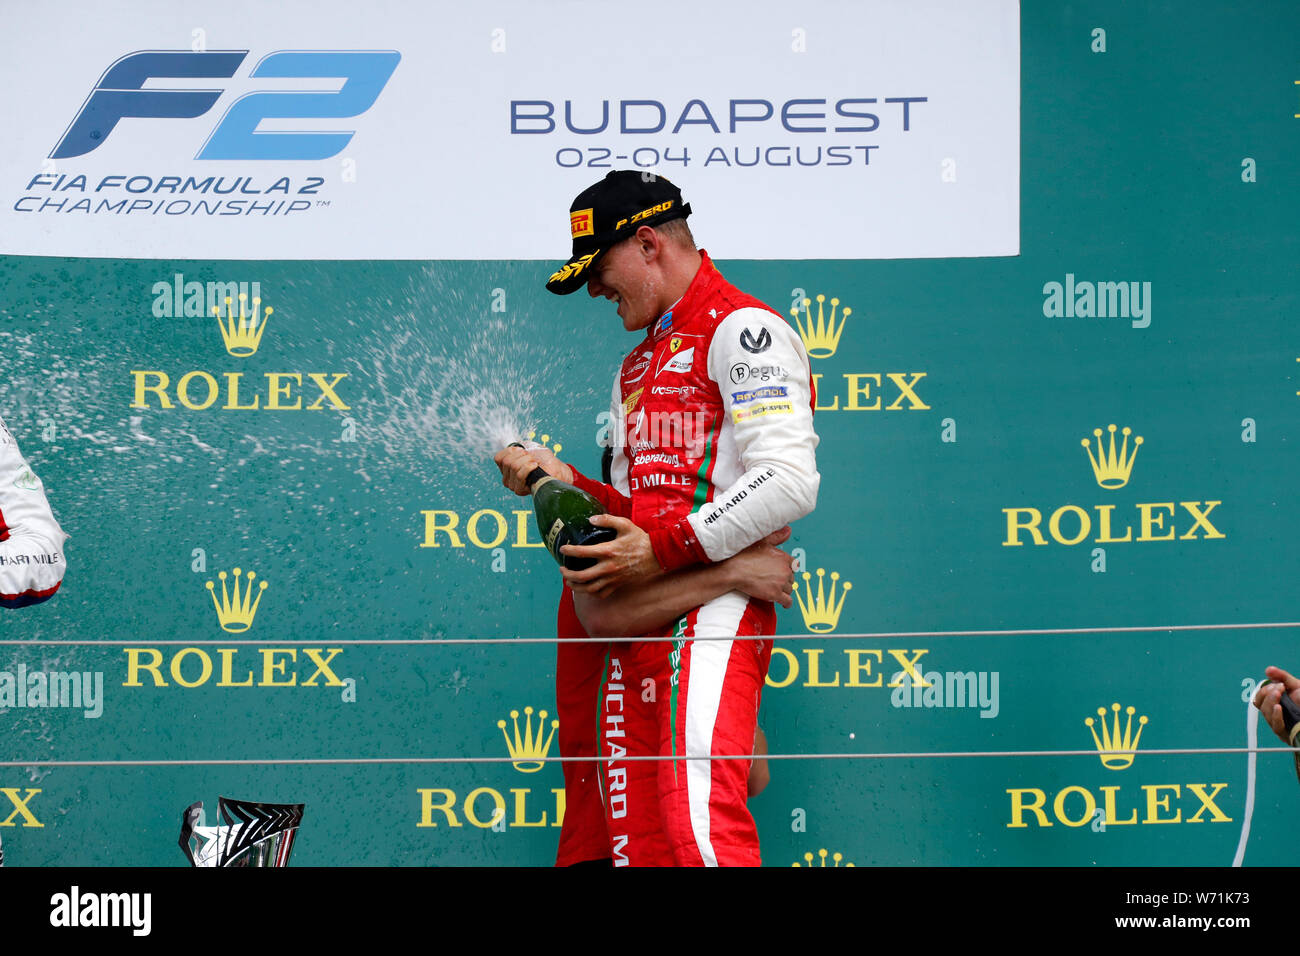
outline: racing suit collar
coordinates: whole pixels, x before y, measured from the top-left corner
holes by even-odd
[[[700,248],[701,263],[687,290],[678,301],[650,326],[649,341],[656,341],[665,334],[681,328],[692,318],[698,302],[707,294],[720,274],[705,250]]]

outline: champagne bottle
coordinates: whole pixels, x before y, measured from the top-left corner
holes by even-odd
[[[526,478],[532,495],[538,529],[547,548],[559,564],[573,571],[585,570],[595,564],[595,560],[562,555],[560,549],[565,545],[593,545],[612,540],[616,537],[615,529],[591,524],[590,517],[607,512],[596,498],[574,486],[550,475],[538,466]],[[522,443],[512,442],[511,446],[525,448]]]

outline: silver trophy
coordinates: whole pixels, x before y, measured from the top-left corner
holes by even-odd
[[[192,804],[183,813],[179,844],[193,867],[282,867],[288,865],[297,829],[302,821],[304,804],[278,804],[249,802],[218,797],[218,826],[206,826],[202,801]]]

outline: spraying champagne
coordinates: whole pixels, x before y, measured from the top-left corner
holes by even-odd
[[[582,545],[594,545],[613,540],[617,533],[613,528],[596,526],[590,523],[590,517],[607,512],[596,498],[576,487],[550,475],[538,466],[526,478],[533,499],[538,529],[547,548],[558,563],[572,571],[584,570],[596,564],[592,558],[565,557],[560,550],[565,544]],[[510,442],[510,446],[528,449],[521,442]]]

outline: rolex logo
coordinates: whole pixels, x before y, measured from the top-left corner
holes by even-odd
[[[794,318],[801,338],[810,357],[825,358],[834,355],[846,321],[852,310],[846,306],[841,312],[838,327],[836,323],[836,311],[841,300],[831,297],[829,318],[825,313],[825,294],[817,294],[816,299],[818,307],[815,320],[810,309],[812,300],[806,297],[802,300],[802,313],[799,307],[794,307],[789,311]]]
[[[241,569],[237,567],[233,569],[233,590],[228,590],[226,572],[222,571],[218,576],[221,583],[222,594],[219,602],[215,592],[215,584],[209,580],[206,586],[212,597],[221,628],[229,633],[243,633],[251,628],[262,594],[268,586],[265,580],[261,581],[255,599],[253,595],[253,583],[256,576],[254,572],[249,571],[241,595]]]
[[[242,371],[213,372],[202,369],[180,370],[132,369],[130,373],[134,381],[132,408],[174,409],[179,406],[192,411],[214,409],[237,412],[323,410],[349,411],[350,407],[336,391],[349,374],[293,371],[269,371],[259,374]],[[262,307],[262,298],[256,294],[250,299],[244,292],[234,297],[225,296],[225,318],[216,304],[210,309],[217,321],[228,354],[243,359],[258,352],[272,309]],[[157,399],[156,407],[150,396]]]
[[[1129,776],[1123,782],[1099,786],[1056,779],[1051,786],[1015,786],[1004,789],[1010,800],[1006,828],[1014,829],[1063,827],[1076,828],[1090,827],[1093,832],[1108,832],[1112,829],[1133,826],[1233,822],[1233,818],[1219,804],[1229,798],[1227,782],[1197,781],[1155,782],[1148,779],[1139,783]],[[1099,708],[1084,721],[1090,731],[1102,765],[1109,770],[1124,770],[1132,766],[1142,732],[1149,720],[1145,715],[1137,716],[1135,706],[1122,707],[1118,702]]]
[[[268,320],[273,311],[271,307],[261,310],[261,298],[256,296],[252,301],[252,312],[247,315],[245,309],[246,295],[241,293],[238,297],[239,309],[235,317],[231,297],[225,298],[226,312],[226,320],[222,320],[219,306],[213,306],[213,314],[217,319],[228,353],[236,357],[247,357],[256,353]]]
[[[514,760],[513,765],[519,772],[530,773],[541,770],[558,726],[558,720],[551,720],[550,731],[543,742],[543,734],[548,713],[544,710],[538,712],[538,720],[535,732],[532,720],[533,708],[529,706],[524,708],[525,723],[522,735],[518,724],[519,711],[513,709],[509,714],[513,725],[513,740],[507,729],[507,723],[504,719],[498,720],[497,725],[501,730],[506,741],[509,754]]]
[[[1097,708],[1098,721],[1090,717],[1084,720],[1091,732],[1103,766],[1112,770],[1122,770],[1128,768],[1133,762],[1142,730],[1149,720],[1145,715],[1139,717],[1137,729],[1134,733],[1133,720],[1136,708],[1131,705],[1124,709],[1127,718],[1121,730],[1120,705],[1114,702],[1111,706],[1113,721],[1109,727],[1106,721],[1107,710],[1103,707]],[[1097,728],[1099,723],[1101,731],[1099,738]]]
[[[1122,429],[1122,444],[1117,454],[1115,439],[1116,425],[1110,424],[1107,429],[1109,433],[1109,448],[1103,452],[1102,431],[1099,427],[1093,430],[1093,434],[1097,441],[1096,456],[1093,452],[1090,440],[1085,438],[1080,441],[1087,452],[1098,484],[1103,488],[1110,490],[1121,488],[1128,483],[1138,449],[1143,443],[1143,436],[1135,436],[1131,453],[1129,449],[1129,437],[1132,430],[1126,426]]]
[[[1221,519],[1213,513],[1223,500],[1179,500],[1138,502],[1133,504],[1095,504],[1089,509],[1076,504],[1063,504],[1053,509],[1028,506],[1003,508],[1007,531],[1003,547],[1021,547],[1027,540],[1036,546],[1048,546],[1049,540],[1065,546],[1075,546],[1089,540],[1099,546],[1131,542],[1184,541],[1222,539],[1227,536],[1213,523]],[[1145,440],[1126,426],[1121,430],[1111,423],[1107,428],[1108,437],[1100,427],[1093,430],[1094,439],[1083,438],[1080,442],[1088,456],[1097,484],[1108,491],[1125,487],[1129,482],[1138,450]],[[1092,572],[1105,572],[1105,548],[1094,550]],[[1190,518],[1190,524],[1182,524],[1182,511]],[[1116,441],[1117,430],[1122,440]]]
[[[796,862],[791,865],[795,868],[821,866],[819,867],[828,867],[827,861],[828,855],[832,862],[829,866],[838,867],[856,867],[853,862],[843,862],[843,854],[836,852],[830,855],[826,849],[819,849],[817,856],[819,862],[814,863],[814,853],[808,852],[803,854],[804,863]]]
[[[539,438],[536,429],[530,430],[526,438],[530,441],[535,441],[552,451],[558,455],[562,450],[562,444],[557,441],[553,444],[550,444],[552,437],[548,434],[542,434]]]
[[[817,572],[817,585],[815,596],[811,588],[811,575],[806,571],[802,573],[803,586],[795,585],[795,593],[806,628],[816,633],[826,633],[834,630],[837,625],[847,592],[851,590],[852,583],[845,581],[838,597],[836,593],[840,576],[838,572],[831,572],[831,583],[828,596],[824,584],[825,569],[819,568]]]

